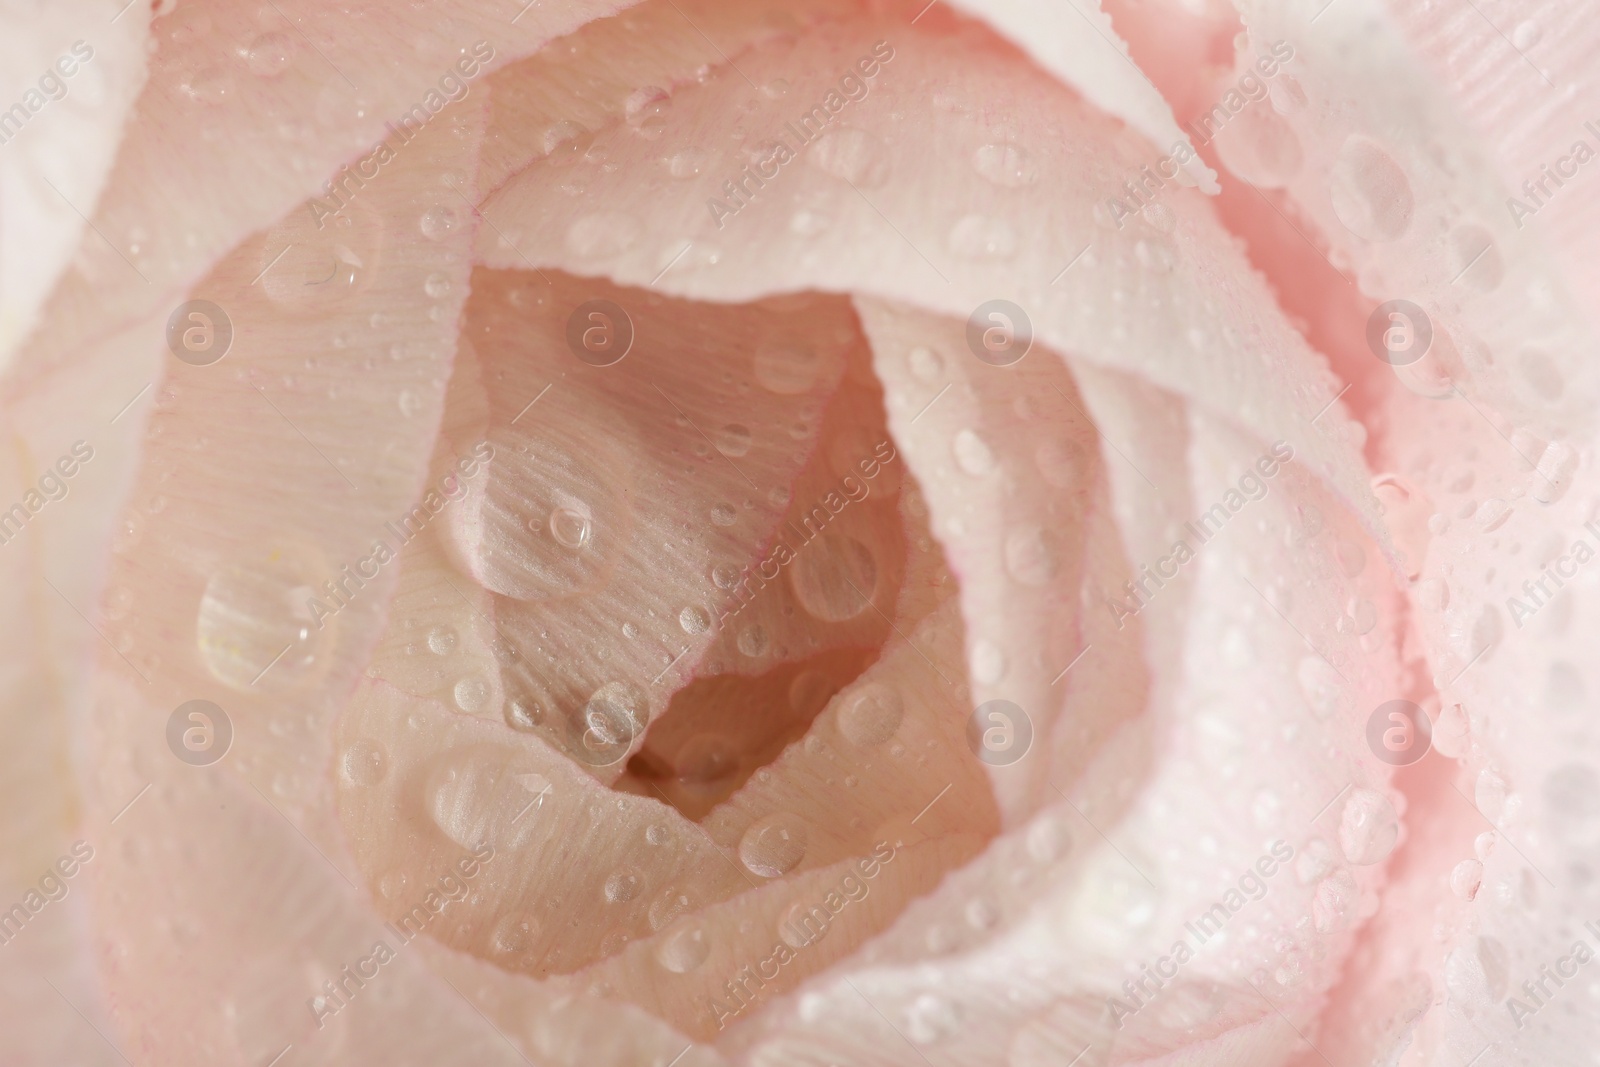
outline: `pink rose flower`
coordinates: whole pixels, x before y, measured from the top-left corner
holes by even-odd
[[[377,4],[77,3],[14,16],[0,86],[0,394],[10,446],[0,493],[5,822],[0,910],[3,1063],[747,1065],[1506,1064],[1567,1062],[1588,1035],[1599,968],[1600,736],[1591,722],[1600,518],[1593,461],[1600,119],[1588,90],[1600,23],[1577,4],[1387,5],[1371,0],[1066,0]]]

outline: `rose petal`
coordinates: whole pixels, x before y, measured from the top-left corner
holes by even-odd
[[[0,49],[0,100],[4,100],[3,151],[0,155],[0,186],[5,198],[5,223],[0,244],[0,371],[7,366],[17,343],[35,326],[40,309],[85,233],[85,216],[95,211],[122,134],[123,121],[146,76],[145,39],[151,15],[148,5],[76,0],[14,13]]]

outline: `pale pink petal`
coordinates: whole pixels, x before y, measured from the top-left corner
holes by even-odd
[[[0,185],[0,371],[8,364],[16,344],[34,327],[40,309],[85,233],[85,217],[94,212],[118,147],[126,115],[145,78],[149,4],[111,0],[76,0],[50,5],[10,3],[2,15],[8,30],[0,44]]]
[[[955,0],[954,6],[984,20],[1041,66],[1108,114],[1122,119],[1168,153],[1183,145],[1191,159],[1182,168],[1189,181],[1211,194],[1217,191],[1216,176],[1195,153],[1190,138],[1175,122],[1171,108],[1130,55],[1099,0]]]

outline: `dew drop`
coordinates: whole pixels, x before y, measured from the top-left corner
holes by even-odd
[[[344,774],[347,780],[356,785],[369,787],[380,783],[387,773],[388,765],[387,753],[382,745],[374,740],[363,738],[352,743],[345,753],[342,761]]]
[[[870,188],[880,185],[886,180],[890,169],[884,145],[876,135],[855,127],[839,127],[826,132],[812,143],[807,154],[808,163],[824,173],[857,186]]]
[[[1025,836],[1025,846],[1030,857],[1035,861],[1042,864],[1055,863],[1071,849],[1071,835],[1055,816],[1046,814],[1038,817]]]
[[[1004,544],[1004,557],[1006,569],[1013,579],[1025,586],[1036,588],[1048,586],[1058,572],[1060,555],[1055,535],[1040,526],[1029,524],[1013,530],[1007,534]]]
[[[439,625],[430,631],[427,638],[427,644],[430,650],[435,654],[443,656],[453,652],[458,646],[458,635],[454,627],[447,625]]]
[[[1002,679],[1006,670],[1006,661],[1001,649],[991,641],[980,639],[973,645],[971,653],[971,667],[974,681],[981,685],[994,685]]]
[[[636,898],[642,886],[642,880],[637,872],[625,869],[611,873],[606,879],[603,891],[606,900],[611,903],[625,903]]]
[[[1031,155],[1026,149],[1009,142],[997,142],[983,145],[976,150],[973,157],[973,165],[978,174],[995,185],[1007,188],[1022,187],[1038,180],[1038,168]]]
[[[576,162],[586,154],[593,142],[593,133],[571,121],[564,120],[549,127],[541,137],[541,145],[550,163],[557,166],[567,166]]]
[[[441,240],[452,234],[461,223],[460,217],[454,208],[446,205],[435,205],[424,212],[419,221],[419,227],[424,236],[432,240]]]
[[[654,86],[646,86],[632,92],[623,104],[626,121],[635,133],[647,140],[655,140],[662,136],[666,128],[666,117],[671,101],[670,97],[664,90]]]
[[[958,466],[967,474],[980,477],[989,474],[995,469],[996,463],[993,453],[985,441],[972,429],[964,429],[957,432],[952,442],[952,449]]]
[[[470,849],[485,843],[514,849],[527,843],[540,820],[532,810],[518,817],[539,790],[529,785],[549,786],[540,776],[520,772],[506,752],[490,746],[472,746],[444,751],[435,761],[424,778],[423,793],[426,808],[440,830],[458,845]]]
[[[919,346],[912,349],[908,355],[908,365],[914,376],[923,381],[932,381],[937,379],[944,370],[943,360],[937,353],[926,347]]]
[[[667,167],[669,174],[676,179],[689,179],[701,174],[706,164],[706,154],[699,149],[689,148],[677,152],[668,158]]]
[[[757,382],[770,391],[782,395],[796,395],[807,392],[816,384],[823,370],[823,359],[812,346],[800,342],[778,341],[764,344],[758,349],[754,358],[753,371]]]
[[[496,923],[491,934],[491,946],[496,955],[515,958],[527,956],[535,949],[538,931],[537,919],[524,913],[513,913],[504,917]]]
[[[957,220],[949,232],[948,245],[952,253],[966,259],[978,261],[1006,260],[1016,253],[1017,241],[1014,229],[1004,220],[979,214],[968,214]]]
[[[589,259],[608,258],[619,254],[633,246],[641,234],[641,226],[633,216],[621,212],[608,211],[588,214],[573,221],[567,230],[565,238],[568,249],[577,256]]]
[[[1399,830],[1398,817],[1391,803],[1382,793],[1368,789],[1354,789],[1346,801],[1341,819],[1339,835],[1341,849],[1347,861],[1358,866],[1367,866],[1379,863],[1388,857],[1398,840]]]
[[[649,905],[647,917],[652,930],[659,931],[690,910],[692,903],[688,895],[675,888],[668,888]]]
[[[1409,226],[1414,208],[1413,193],[1404,172],[1389,154],[1374,142],[1358,135],[1353,135],[1344,142],[1333,168],[1330,181],[1330,194],[1334,211],[1340,222],[1356,236],[1373,241],[1391,241],[1403,235]]]
[[[490,686],[482,676],[474,674],[463,677],[456,682],[452,692],[455,703],[463,712],[474,713],[480,710],[487,704],[490,694]]]
[[[808,834],[804,824],[795,816],[785,813],[775,813],[755,823],[744,832],[738,846],[738,853],[741,861],[751,872],[766,878],[777,878],[795,869],[805,857],[808,841]]]
[[[1537,23],[1531,20],[1525,20],[1516,24],[1511,38],[1513,46],[1520,51],[1525,51],[1538,43],[1542,35],[1541,30]]]
[[[738,649],[743,655],[754,658],[765,654],[769,646],[769,640],[767,632],[760,623],[748,625],[740,631],[736,642]]]
[[[960,1011],[954,1003],[933,994],[922,994],[915,999],[906,1014],[906,1035],[913,1043],[926,1045],[941,1041],[955,1032],[960,1023]]]
[[[703,607],[696,605],[691,605],[683,608],[680,612],[678,618],[679,624],[683,631],[690,635],[697,635],[705,633],[710,627],[710,617],[708,613]]]
[[[710,508],[710,518],[715,525],[725,527],[733,525],[737,516],[735,509],[728,503],[719,503]]]
[[[829,531],[809,544],[805,551],[797,555],[789,570],[791,586],[802,607],[815,618],[829,622],[839,622],[855,617],[869,608],[876,591],[878,572],[876,561],[870,549],[856,539]]]
[[[276,78],[286,70],[294,58],[297,50],[296,42],[289,34],[280,32],[269,32],[256,37],[246,49],[246,64],[251,73],[264,78]]]
[[[882,744],[894,736],[903,718],[904,704],[898,691],[881,682],[872,682],[863,686],[844,700],[837,711],[837,729],[848,741],[859,746],[873,746]]]
[[[710,943],[704,931],[697,927],[685,927],[667,934],[656,950],[656,958],[662,967],[675,974],[685,974],[698,968],[709,957]]]
[[[333,629],[328,624],[318,629],[308,604],[316,594],[309,580],[294,569],[279,565],[240,564],[223,567],[212,574],[201,597],[196,624],[196,643],[201,660],[216,679],[240,691],[280,691],[300,686],[313,678],[323,666],[319,657]]]
[[[543,704],[527,695],[519,695],[506,703],[505,716],[508,725],[517,730],[527,732],[538,729],[546,721],[546,710]]]
[[[1450,875],[1450,883],[1451,891],[1458,899],[1469,902],[1474,900],[1481,887],[1484,871],[1482,863],[1475,859],[1466,859],[1456,864]]]
[[[1348,870],[1340,870],[1318,883],[1313,899],[1313,918],[1315,929],[1325,935],[1345,928],[1359,896],[1359,890],[1354,878]]]
[[[549,532],[556,542],[565,548],[576,551],[585,547],[590,541],[592,534],[592,520],[585,510],[569,501],[569,505],[556,507],[551,511],[548,521]]]
[[[734,458],[742,457],[749,452],[752,444],[752,433],[749,427],[738,423],[729,423],[716,432],[715,441],[717,449],[725,455]]]
[[[1433,747],[1442,755],[1456,760],[1467,753],[1469,746],[1470,722],[1463,707],[1458,703],[1450,703],[1442,708],[1434,727],[1432,738]]]

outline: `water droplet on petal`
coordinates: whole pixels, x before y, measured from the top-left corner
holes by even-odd
[[[816,384],[824,369],[824,360],[811,345],[799,342],[780,341],[761,345],[754,358],[754,377],[764,388],[781,395],[795,395],[806,392]]]
[[[309,580],[296,570],[279,564],[243,564],[226,566],[213,573],[201,597],[196,624],[196,640],[200,658],[214,677],[235,689],[277,691],[293,688],[310,681],[323,666],[320,656],[333,630],[325,618],[319,629],[311,603],[319,597]]]
[[[740,860],[751,872],[766,878],[777,878],[795,869],[805,856],[808,842],[807,828],[797,817],[786,813],[777,813],[760,820],[748,828],[742,836],[738,848]]]
[[[1399,830],[1398,816],[1389,800],[1382,793],[1368,789],[1354,789],[1346,800],[1341,819],[1339,835],[1341,849],[1347,861],[1358,866],[1374,865],[1387,858],[1398,840]]]
[[[908,364],[914,376],[923,381],[934,381],[944,370],[943,360],[935,351],[925,347],[919,346],[912,349],[908,355]]]
[[[843,701],[838,709],[836,724],[839,731],[849,742],[861,746],[872,746],[882,744],[894,736],[903,718],[904,708],[902,699],[897,691],[884,683],[874,682],[863,686]]]
[[[1038,168],[1031,155],[1026,149],[1009,142],[988,143],[977,149],[973,158],[974,167],[978,174],[995,185],[1008,188],[1020,187],[1035,182],[1038,177]]]
[[[960,1025],[961,1013],[955,1003],[933,994],[922,994],[915,999],[906,1014],[906,1036],[916,1044],[932,1044],[951,1036]]]
[[[1320,933],[1327,934],[1344,929],[1359,897],[1358,887],[1352,874],[1347,870],[1340,870],[1318,884],[1313,899],[1313,917],[1315,929]]]
[[[382,781],[388,770],[388,757],[384,748],[378,741],[362,738],[352,743],[345,753],[342,761],[345,777],[354,784],[362,786],[373,786]]]
[[[797,555],[789,570],[791,585],[802,607],[817,619],[830,622],[839,622],[856,616],[869,608],[876,590],[878,573],[876,561],[871,550],[859,541],[846,535],[826,531]]]
[[[717,430],[714,436],[716,446],[724,455],[734,458],[742,457],[749,452],[752,444],[752,434],[750,428],[740,423],[730,423]]]
[[[979,214],[967,214],[955,223],[949,233],[948,244],[951,251],[960,257],[972,260],[1002,260],[1011,258],[1016,253],[1017,237],[1011,225],[1003,220]]]
[[[710,616],[704,608],[697,605],[691,605],[683,608],[680,612],[678,618],[680,626],[685,633],[692,635],[704,634],[710,627]]]
[[[566,234],[566,245],[575,255],[588,259],[608,258],[619,254],[633,246],[641,234],[641,226],[633,216],[622,212],[609,211],[592,213],[581,217],[571,223]]]
[[[952,442],[952,447],[958,466],[967,473],[974,476],[983,476],[992,472],[996,464],[993,454],[986,442],[972,429],[963,429],[956,434]]]
[[[1054,534],[1040,526],[1029,524],[1013,530],[1005,537],[1004,558],[1007,571],[1020,584],[1036,588],[1048,587],[1058,571],[1060,554]]]
[[[1343,145],[1332,170],[1330,181],[1330,194],[1334,211],[1340,222],[1356,236],[1373,241],[1391,241],[1403,235],[1409,226],[1414,208],[1413,193],[1404,172],[1387,151],[1369,139],[1353,134]]]
[[[297,49],[294,38],[287,33],[269,32],[256,37],[246,49],[246,64],[251,73],[264,78],[274,78],[282,74],[294,59]]]
[[[1482,863],[1474,858],[1457,863],[1450,874],[1450,885],[1452,893],[1459,899],[1470,902],[1475,898],[1481,886],[1484,872]]]
[[[642,880],[637,872],[630,870],[619,870],[609,875],[606,880],[603,891],[607,901],[611,903],[623,903],[633,900],[638,894],[642,886]]]
[[[656,951],[656,958],[663,968],[675,974],[683,974],[695,970],[709,957],[710,943],[704,931],[698,927],[686,926],[666,934]]]
[[[424,236],[432,240],[441,240],[453,233],[461,223],[460,216],[454,208],[447,205],[437,205],[425,210],[419,221],[419,227]]]
[[[812,143],[807,153],[808,163],[825,173],[860,187],[870,188],[883,184],[890,170],[884,145],[877,136],[862,129],[851,127],[838,127],[825,132]]]

